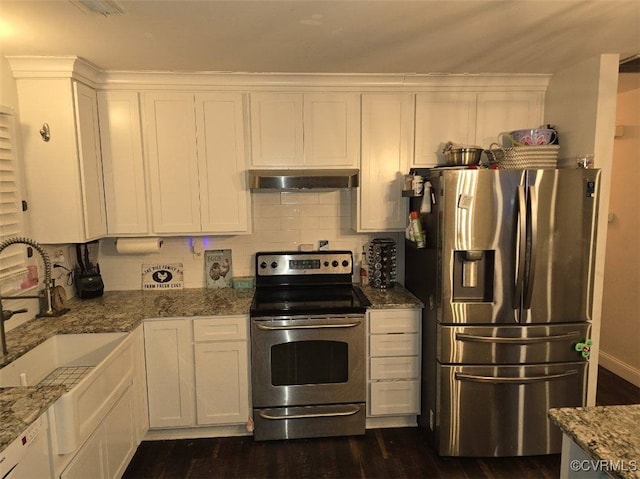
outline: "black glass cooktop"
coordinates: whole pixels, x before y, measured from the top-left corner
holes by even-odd
[[[369,302],[357,286],[349,284],[347,285],[286,286],[256,288],[250,312],[251,316],[279,316],[364,313]]]

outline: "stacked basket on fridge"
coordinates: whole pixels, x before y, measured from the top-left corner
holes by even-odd
[[[547,168],[556,168],[560,146],[557,143],[557,132],[553,129],[538,128],[540,129],[516,130],[502,136],[503,147],[498,143],[492,143],[485,152],[491,163],[502,169]]]

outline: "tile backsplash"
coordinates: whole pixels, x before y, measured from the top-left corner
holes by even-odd
[[[188,237],[165,237],[159,254],[121,255],[116,252],[114,237],[101,240],[100,247],[99,263],[106,290],[130,290],[141,289],[141,273],[143,264],[165,263],[182,263],[184,271],[184,288],[205,287],[204,254],[193,253],[198,250],[232,249],[233,276],[254,276],[254,254],[259,251],[299,250],[300,246],[308,244],[317,249],[320,240],[329,240],[329,249],[346,249],[354,252],[354,260],[358,265],[363,245],[376,237],[392,237],[402,247],[402,233],[358,234],[351,228],[352,220],[351,214],[352,204],[351,189],[306,191],[252,192],[253,232],[247,235]],[[357,282],[358,269],[353,272]],[[397,277],[403,278],[400,270]]]

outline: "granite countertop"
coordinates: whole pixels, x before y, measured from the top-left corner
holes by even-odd
[[[406,289],[400,285],[396,285],[392,288],[384,289],[378,289],[367,285],[363,285],[359,287],[371,303],[370,309],[392,309],[415,308],[423,308],[423,303]]]
[[[550,409],[549,414],[550,419],[579,446],[596,461],[604,461],[608,464],[626,466],[607,471],[613,477],[627,479],[640,479],[640,413],[640,404],[617,406],[600,406],[577,408],[568,408]]]
[[[187,289],[172,291],[109,291],[99,298],[84,300],[73,298],[66,305],[70,310],[62,316],[32,320],[6,333],[8,354],[0,358],[0,367],[7,365],[52,336],[59,334],[99,333],[110,332],[131,332],[145,319],[248,314],[254,293],[253,289]],[[0,414],[2,429],[0,436],[1,451],[65,392],[64,387],[52,386],[50,387],[0,388]],[[422,303],[401,286],[397,284],[394,288],[382,290],[363,285],[362,290],[374,309],[422,307]]]
[[[4,450],[7,446],[21,434],[51,406],[65,391],[65,386],[59,385],[57,386],[35,387],[0,388],[0,430],[0,451]]]
[[[35,319],[7,333],[8,355],[1,358],[0,367],[13,361],[50,337],[57,334],[99,333],[108,332],[131,332],[145,319],[160,318],[248,314],[253,296],[253,289],[188,289],[169,291],[107,291],[101,297],[87,300],[73,299],[65,304],[70,309],[66,314],[56,317]]]

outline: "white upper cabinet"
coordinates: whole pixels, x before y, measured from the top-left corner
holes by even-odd
[[[80,243],[101,238],[107,234],[96,92],[86,85],[70,78],[17,78],[16,82],[18,92],[22,133],[25,173],[29,205],[30,235],[39,242],[52,244],[61,243]],[[44,140],[39,131],[45,127],[45,122],[50,133],[49,141]]]
[[[441,156],[442,150],[447,141],[469,145],[476,142],[476,94],[464,92],[435,92],[433,93],[420,93],[416,95],[416,150],[413,166],[432,166],[438,164],[438,160]]]
[[[196,232],[200,231],[199,183],[195,117],[193,93],[173,92],[144,93],[145,103],[146,136],[153,224],[153,232],[158,234]]]
[[[539,127],[542,121],[544,94],[538,90],[524,91],[471,92],[467,91],[449,92],[425,92],[416,95],[416,151],[412,167],[427,167],[444,163],[443,148],[447,141],[467,145],[477,145],[488,149],[492,143],[498,141],[498,135],[502,132],[518,129]]]
[[[303,142],[303,95],[292,93],[251,93],[251,132],[253,156],[252,161],[252,166],[296,166],[304,163]]]
[[[543,107],[544,95],[540,92],[480,92],[477,97],[477,122],[475,143],[485,148],[489,148],[492,142],[498,142],[498,135],[502,132],[506,132],[519,129],[535,128],[541,125],[543,121]]]
[[[200,209],[202,232],[210,232],[244,233],[249,231],[250,197],[246,182],[246,153],[245,149],[243,100],[242,93],[197,93],[195,98],[196,102],[196,114],[198,154],[198,166],[200,182]]]
[[[139,94],[134,91],[100,91],[98,95],[102,154],[107,214],[107,227],[109,235],[125,235],[132,234],[143,235],[149,233],[145,184],[141,126],[140,121]]]
[[[416,122],[415,131],[416,137],[414,162],[413,166],[420,167],[432,166],[438,164],[443,148],[447,141],[464,144],[474,144],[476,140],[475,134],[476,122],[476,93],[460,92],[432,92],[416,94]]]
[[[234,93],[149,92],[144,94],[145,129],[153,229],[154,234],[207,233],[244,233],[249,231],[249,193],[246,185],[244,128],[242,95]]]
[[[362,95],[362,149],[360,185],[357,191],[357,208],[352,217],[355,223],[354,228],[357,232],[380,231],[401,231],[406,227],[408,202],[402,196],[403,176],[408,171],[413,151],[413,140],[414,94],[400,94],[374,93]]]
[[[356,93],[255,93],[251,93],[252,167],[304,167],[313,168],[358,167],[360,146],[360,95]]]
[[[359,162],[360,144],[360,95],[349,93],[306,93],[304,97],[304,145],[305,165],[316,167],[357,167]]]

